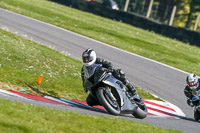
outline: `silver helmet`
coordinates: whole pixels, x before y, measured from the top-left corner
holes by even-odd
[[[90,66],[94,64],[96,60],[96,52],[92,49],[86,49],[82,54],[82,60],[85,66]]]
[[[195,74],[188,74],[187,78],[186,79],[187,84],[190,89],[196,89],[197,88],[199,84],[197,75]]]

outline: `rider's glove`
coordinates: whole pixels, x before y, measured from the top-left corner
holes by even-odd
[[[191,101],[190,106],[193,107],[194,107],[193,103]]]
[[[194,106],[191,100],[189,99],[188,98],[187,103],[188,105],[192,107],[194,107]]]

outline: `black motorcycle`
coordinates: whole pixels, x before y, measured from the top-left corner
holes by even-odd
[[[194,118],[197,122],[198,121],[200,120],[200,95],[196,95],[192,98],[192,102],[194,106]]]
[[[94,64],[91,66],[84,66],[83,69],[85,73],[85,80],[83,86],[89,90],[90,92],[109,113],[114,115],[125,114],[131,114],[135,117],[137,118],[144,119],[147,115],[147,108],[142,99],[136,94],[133,99],[130,99],[130,96],[124,84],[119,80],[115,78],[112,74],[112,72],[98,64]]]

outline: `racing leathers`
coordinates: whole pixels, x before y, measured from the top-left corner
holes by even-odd
[[[188,85],[185,87],[184,92],[184,93],[187,98],[187,104],[192,107],[194,106],[191,101],[194,96],[195,95],[196,95],[200,94],[200,83],[196,89],[190,89]],[[200,79],[198,79],[198,82],[200,82]]]
[[[97,58],[95,62],[95,64],[101,64],[102,66],[103,67],[108,69],[108,71],[112,72],[113,76],[119,80],[127,87],[128,91],[130,94],[132,96],[136,94],[136,90],[135,89],[128,79],[125,76],[124,72],[120,69],[113,69],[113,67],[112,63],[105,60],[101,58]],[[95,94],[89,94],[86,100],[87,104],[91,106],[98,105],[100,104],[97,99],[93,96]],[[84,84],[85,77],[85,74],[82,66],[81,74],[82,80]],[[84,88],[85,92],[86,92],[89,90],[86,88]]]

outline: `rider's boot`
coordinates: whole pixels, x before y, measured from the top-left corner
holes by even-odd
[[[142,100],[136,92],[136,90],[133,86],[133,85],[129,83],[127,86],[130,97],[131,102],[132,100],[138,102],[139,104]]]
[[[130,94],[130,96],[134,96],[136,94],[136,90],[133,86],[133,85],[129,83],[127,86],[128,91]]]
[[[125,86],[127,87],[130,98],[130,100],[134,102],[135,101],[139,102],[139,104],[142,100],[136,92],[136,90],[127,78],[125,78],[122,80]]]

